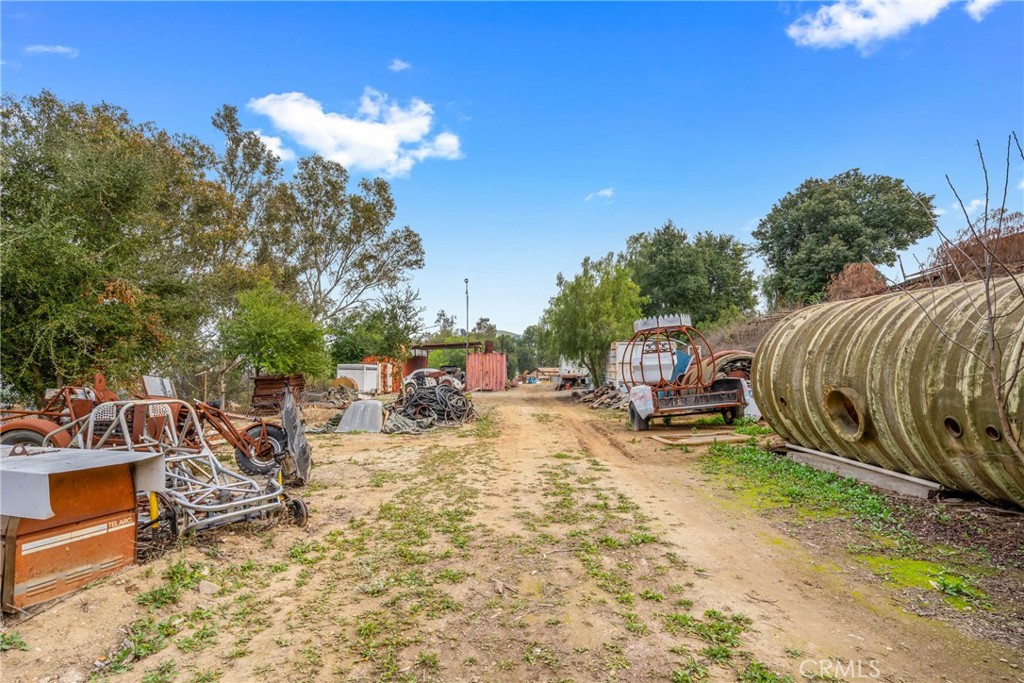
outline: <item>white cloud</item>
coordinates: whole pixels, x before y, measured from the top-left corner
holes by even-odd
[[[953,0],[838,0],[833,3],[819,7],[816,12],[804,14],[787,27],[787,33],[798,45],[819,48],[836,48],[853,45],[865,54],[882,41],[900,36],[915,26],[928,23],[953,4]],[[964,6],[967,13],[976,21],[981,21],[1001,0],[968,0]]]
[[[80,51],[76,48],[62,45],[47,45],[38,44],[34,45],[30,45],[24,48],[25,54],[47,54],[67,56],[73,59],[78,57]]]
[[[294,151],[285,147],[281,137],[264,135],[260,130],[256,130],[255,132],[266,147],[276,156],[283,161],[287,161],[294,160],[296,156]]]
[[[965,9],[972,19],[978,22],[982,21],[985,17],[996,5],[1000,4],[1004,0],[968,0]]]
[[[276,128],[288,134],[299,144],[349,168],[375,172],[380,171],[393,176],[406,176],[415,164],[429,158],[452,160],[462,158],[459,136],[445,131],[428,139],[435,115],[431,105],[415,97],[405,107],[390,101],[387,95],[367,86],[361,97],[357,113],[353,116],[332,112],[325,112],[321,103],[300,92],[273,94],[248,101],[249,108],[270,118]]]
[[[960,203],[956,203],[951,206],[955,215],[962,216],[965,210],[968,216],[974,218],[985,205],[985,200],[977,198],[969,201],[961,207]]]
[[[833,4],[821,6],[816,12],[802,15],[787,28],[787,34],[800,46],[835,48],[855,44],[863,53],[878,42],[901,35],[917,24],[924,24],[934,19],[953,0],[839,0]]]
[[[614,195],[614,188],[605,188],[589,194],[583,200],[589,202],[596,198],[600,198],[611,199]]]
[[[390,71],[396,72],[400,72],[404,70],[410,69],[412,65],[405,61],[398,58],[394,58],[388,67]],[[987,1],[991,2],[993,0],[974,0],[977,2],[983,2]]]

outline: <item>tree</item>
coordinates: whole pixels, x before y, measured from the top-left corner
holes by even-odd
[[[487,340],[494,340],[495,336],[497,332],[497,328],[495,324],[490,322],[489,317],[480,317],[470,332],[477,335],[481,338]]]
[[[555,352],[586,367],[595,385],[603,383],[610,345],[614,341],[626,338],[632,335],[632,321],[639,317],[644,301],[639,288],[630,278],[629,270],[621,257],[617,259],[610,253],[600,260],[593,260],[588,257],[583,260],[580,273],[569,281],[559,274],[557,280],[559,291],[551,300],[542,317],[541,325],[550,339],[550,347]]]
[[[647,300],[643,307],[643,315],[648,316],[684,312],[691,315],[695,324],[704,324],[718,319],[723,312],[733,307],[746,311],[756,305],[754,276],[748,265],[748,248],[732,236],[701,232],[692,240],[669,220],[664,226],[649,233],[639,233],[628,238],[625,256],[634,281],[640,286],[641,293]]]
[[[438,328],[435,334],[441,337],[446,337],[454,334],[456,322],[456,316],[452,315],[448,315],[444,309],[440,309],[435,318],[435,326]]]
[[[389,290],[371,307],[353,313],[332,328],[331,358],[336,363],[358,363],[368,356],[402,358],[412,341],[421,332],[423,308],[418,305],[419,293],[407,287],[400,290]]]
[[[221,323],[220,328],[224,349],[231,356],[240,356],[259,374],[302,374],[312,377],[321,377],[328,373],[329,361],[325,348],[324,329],[315,319],[311,312],[293,301],[289,296],[277,290],[267,281],[239,295],[237,308],[233,316]]]
[[[408,271],[420,268],[425,264],[421,237],[408,226],[391,229],[395,208],[389,184],[381,178],[360,180],[358,193],[348,194],[349,173],[342,165],[315,155],[299,160],[293,180],[288,184],[291,204],[277,219],[289,225],[290,249],[302,296],[319,320],[324,321],[341,316],[354,307],[366,302],[373,292],[396,287],[406,279]]]
[[[897,252],[932,232],[936,215],[933,206],[934,195],[912,192],[901,179],[880,175],[865,175],[853,168],[828,180],[810,178],[780,200],[760,222],[753,234],[757,242],[756,250],[764,257],[768,272],[763,287],[770,302],[798,302],[823,292],[830,278],[840,273],[846,264],[860,262],[894,264]]]
[[[212,276],[219,268],[214,252],[237,244],[237,235],[224,228],[222,219],[232,204],[220,185],[207,177],[214,154],[193,138],[173,137],[153,125],[133,122],[126,111],[106,103],[94,106],[63,102],[47,91],[22,100],[4,96],[0,119],[2,130],[2,161],[0,167],[0,236],[3,342],[0,351],[3,380],[19,398],[40,400],[46,388],[84,379],[101,370],[115,383],[128,381],[194,353],[201,325],[208,315]]]

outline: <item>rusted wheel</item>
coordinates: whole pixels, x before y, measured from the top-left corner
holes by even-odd
[[[43,446],[44,435],[28,429],[14,429],[6,432],[0,437],[0,444],[5,445],[10,445]]]
[[[270,447],[258,453],[248,453],[239,448],[235,449],[235,459],[240,469],[244,472],[251,475],[260,475],[269,474],[277,465],[277,457],[287,449],[287,437],[284,431],[280,428],[268,425],[266,429],[267,441]],[[255,441],[259,441],[261,434],[261,427],[257,423],[246,430],[246,434]]]

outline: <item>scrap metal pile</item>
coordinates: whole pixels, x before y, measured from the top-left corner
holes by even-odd
[[[194,405],[176,398],[172,383],[163,378],[143,377],[141,394],[124,401],[107,388],[105,378],[97,374],[93,387],[63,387],[41,411],[5,411],[0,417],[0,439],[6,445],[23,445],[103,451],[138,451],[162,454],[166,472],[165,491],[140,499],[138,527],[140,538],[147,533],[172,539],[184,533],[198,531],[241,520],[250,520],[280,511],[289,512],[300,525],[309,517],[304,501],[285,492],[283,484],[302,485],[308,481],[311,468],[311,450],[303,435],[301,415],[291,393],[285,393],[281,424],[258,420],[240,429],[232,424],[231,415],[212,405],[197,401]],[[217,433],[235,450],[235,458],[244,475],[222,465],[209,446],[208,434]]]
[[[397,427],[403,420],[392,420],[397,417],[408,421],[412,421],[421,429],[435,424],[446,425],[463,424],[476,416],[472,403],[463,392],[452,386],[440,384],[435,386],[420,387],[406,393],[389,406],[390,414],[387,421]]]

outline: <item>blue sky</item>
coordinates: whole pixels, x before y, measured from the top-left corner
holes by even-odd
[[[520,331],[537,320],[555,290],[556,273],[574,273],[583,257],[621,250],[628,235],[673,221],[683,229],[733,233],[749,243],[751,231],[777,200],[809,176],[827,177],[854,167],[904,178],[913,189],[935,194],[944,230],[962,225],[943,175],[949,173],[966,202],[983,198],[984,186],[973,141],[982,141],[993,179],[1002,180],[1007,133],[1024,129],[1024,3],[981,0],[965,3],[844,0],[837,3],[368,3],[257,4],[2,3],[2,91],[21,97],[47,87],[63,99],[119,104],[137,118],[220,144],[209,118],[224,102],[239,106],[244,123],[278,144],[288,170],[293,156],[317,152],[345,162],[356,175],[382,175],[391,181],[401,223],[422,234],[428,265],[414,276],[430,323],[439,307],[464,317],[463,278],[470,277],[471,319],[486,315],[502,329]],[[1011,171],[1010,204],[1021,209],[1024,173],[1018,157]],[[911,249],[923,257],[932,241]]]

